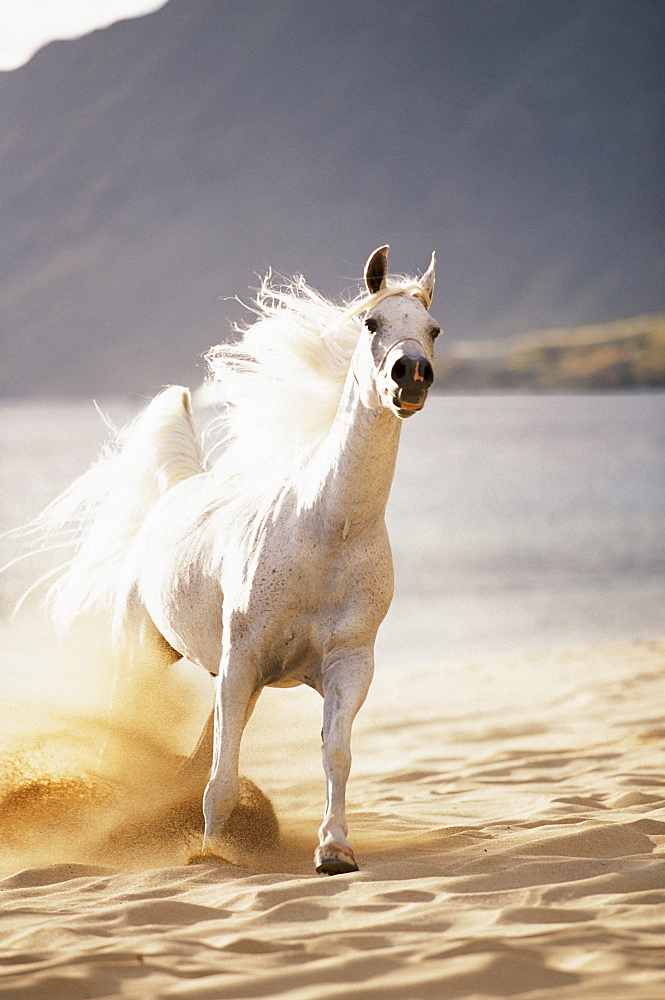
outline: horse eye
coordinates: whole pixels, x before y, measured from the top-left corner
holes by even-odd
[[[378,323],[375,318],[370,316],[365,319],[365,324],[370,333],[375,333],[378,328]]]

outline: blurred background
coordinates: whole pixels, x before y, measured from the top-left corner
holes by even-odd
[[[0,530],[23,522],[87,467],[106,431],[90,405],[93,397],[120,423],[166,383],[202,384],[205,350],[229,334],[230,321],[247,316],[232,296],[247,300],[269,266],[283,276],[301,272],[319,291],[336,296],[356,283],[371,249],[388,241],[395,272],[422,272],[436,248],[439,262],[433,313],[442,324],[435,391],[426,412],[406,425],[389,515],[399,590],[379,642],[380,660],[428,659],[479,651],[662,635],[665,545],[665,291],[663,260],[663,125],[665,5],[658,0],[182,0],[4,1],[0,37],[0,255]],[[22,563],[0,586],[4,610],[31,578]]]
[[[655,384],[663,381],[665,287],[663,263],[663,122],[665,6],[658,0],[304,0],[98,0],[93,4],[74,1],[4,0],[2,65],[13,66],[48,38],[89,32],[42,46],[26,64],[0,73],[0,345],[0,391],[4,396],[118,393],[152,394],[165,383],[202,381],[201,353],[227,335],[229,319],[242,314],[226,297],[245,297],[269,267],[286,276],[299,271],[323,293],[338,294],[359,278],[368,252],[385,241],[392,244],[391,266],[398,272],[423,270],[433,248],[440,255],[436,309],[446,333],[438,384],[525,386]],[[518,335],[555,330],[544,339],[550,355],[534,359]],[[557,351],[572,338],[577,360],[561,365]],[[154,11],[92,31],[117,16]],[[626,328],[596,326],[639,317]]]

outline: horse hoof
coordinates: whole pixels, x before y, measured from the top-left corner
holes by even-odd
[[[352,849],[336,843],[331,843],[316,849],[315,855],[316,873],[330,875],[344,874],[359,871]]]

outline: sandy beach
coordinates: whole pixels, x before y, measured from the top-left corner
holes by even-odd
[[[186,668],[137,689],[138,714],[130,725],[110,730],[104,719],[112,666],[99,657],[105,643],[92,631],[61,652],[29,608],[10,624],[11,607],[36,573],[22,563],[0,578],[0,830],[0,996],[30,1000],[281,997],[296,1000],[427,1000],[523,996],[538,1000],[659,1000],[665,993],[665,780],[663,776],[665,649],[662,608],[662,395],[621,397],[432,399],[427,420],[407,425],[388,514],[396,568],[396,599],[378,637],[376,678],[354,728],[348,815],[360,872],[326,879],[314,875],[313,856],[325,798],[320,752],[321,699],[307,688],[264,691],[246,733],[240,769],[264,794],[247,789],[228,844],[228,861],[189,864],[201,847],[201,790],[180,788],[176,774],[207,716],[212,690],[204,671]],[[28,519],[92,460],[99,419],[89,405],[6,404],[0,424],[0,528],[10,528]]]
[[[0,1000],[665,1000],[665,302],[662,266],[662,58],[665,0],[421,0],[332,4],[298,0],[5,0],[0,7],[0,789]]]
[[[0,993],[9,999],[290,997],[302,1000],[332,998],[484,998],[527,995],[534,1000],[656,1000],[665,991],[665,794],[662,766],[665,641],[649,641],[479,658],[379,671],[356,726],[349,808],[351,834],[361,871],[324,879],[313,874],[312,857],[324,795],[319,756],[319,697],[305,689],[265,692],[246,735],[242,769],[270,798],[281,828],[278,848],[261,848],[240,838],[229,852],[236,862],[187,863],[196,849],[196,808],[178,812],[157,773],[174,762],[164,749],[132,748],[162,790],[155,796],[137,794],[139,767],[130,768],[137,785],[119,805],[116,787],[72,778],[74,757],[53,749],[76,743],[80,764],[94,741],[89,719],[51,719],[51,738],[14,758],[15,771],[4,774]],[[270,826],[269,804],[262,797],[246,805],[245,832]]]

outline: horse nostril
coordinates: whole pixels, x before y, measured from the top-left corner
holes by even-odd
[[[393,366],[391,372],[392,379],[399,385],[401,385],[407,374],[407,367],[403,359],[398,359]]]
[[[424,358],[401,357],[395,362],[391,370],[391,376],[395,383],[402,389],[419,386],[427,390],[434,381],[434,373],[431,364]]]

